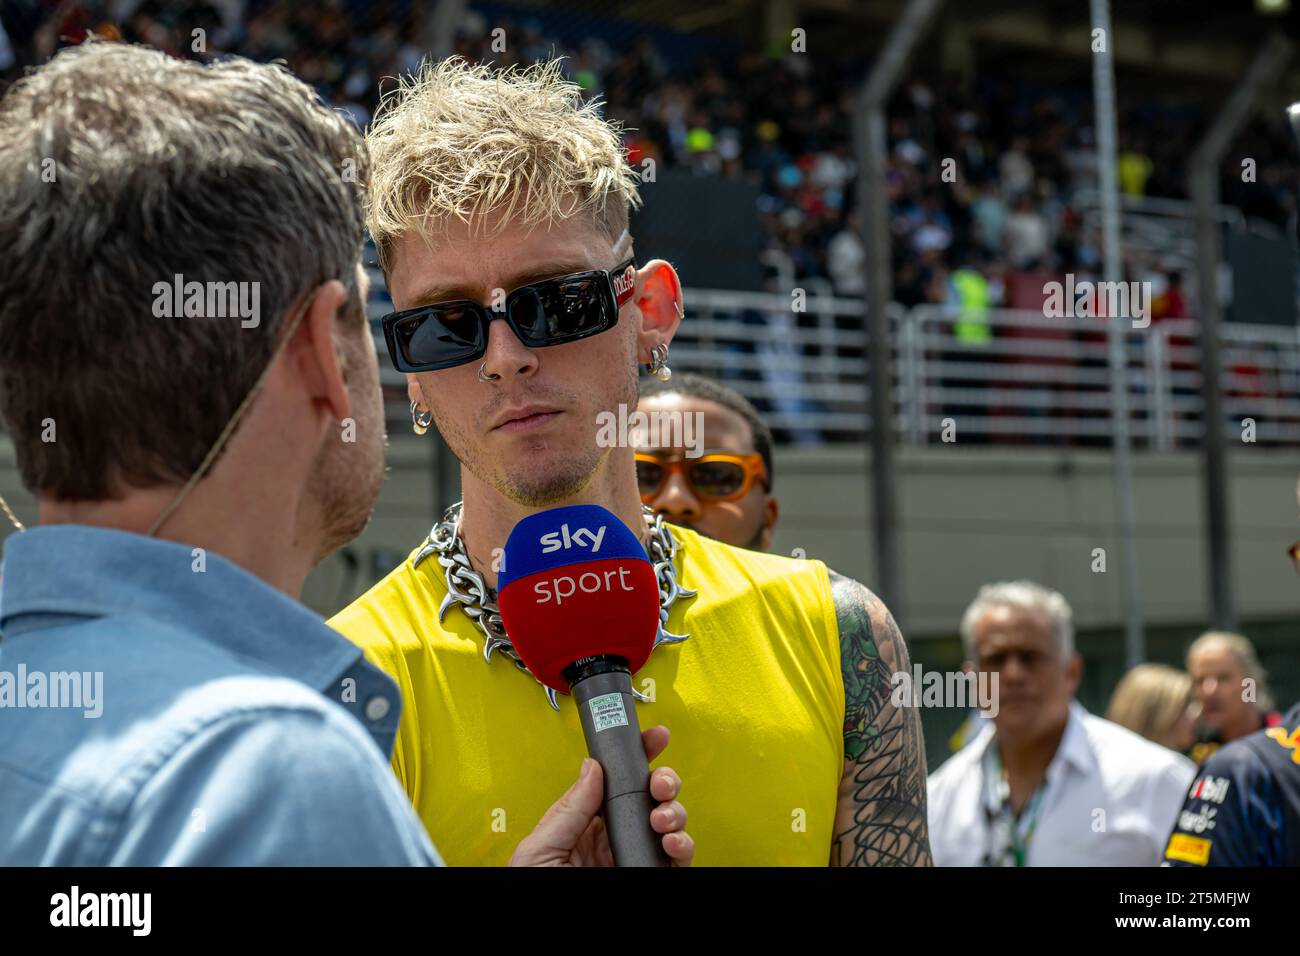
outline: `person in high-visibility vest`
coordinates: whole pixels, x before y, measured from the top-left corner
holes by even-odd
[[[954,334],[957,340],[969,345],[984,345],[992,339],[988,313],[991,297],[988,280],[978,271],[972,268],[962,267],[953,271],[950,276],[950,301],[959,306],[958,318],[954,325]]]

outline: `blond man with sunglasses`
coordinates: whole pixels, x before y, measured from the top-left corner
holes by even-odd
[[[385,427],[374,342],[365,318],[366,277],[361,268],[366,151],[353,126],[283,68],[231,57],[208,67],[136,46],[89,40],[62,52],[15,84],[0,102],[0,337],[0,415],[38,519],[30,529],[1,497],[0,509],[14,526],[0,566],[0,865],[243,866],[427,865],[441,861],[388,768],[401,703],[398,688],[296,598],[310,569],[362,531],[382,482]],[[584,769],[538,824],[514,817],[512,863],[533,866],[613,865],[601,818],[601,770],[580,757],[558,777]],[[660,766],[649,784],[659,802],[649,820],[674,862],[689,863],[692,851],[675,774]],[[203,284],[257,289],[252,324],[202,296]],[[185,273],[185,313],[160,313],[155,295]],[[663,727],[646,726],[645,752],[656,757],[668,741]],[[359,177],[339,177],[352,162]]]
[[[632,677],[642,725],[663,724],[673,733],[673,763],[687,782],[697,865],[927,865],[924,747],[916,709],[892,705],[890,674],[910,669],[906,648],[888,609],[861,584],[830,574],[824,564],[740,551],[658,518],[641,503],[632,441],[602,441],[599,421],[636,409],[640,366],[665,375],[669,345],[684,313],[680,280],[668,262],[635,254],[628,213],[641,199],[618,132],[552,62],[504,73],[451,60],[424,69],[384,103],[372,127],[368,222],[396,309],[383,323],[391,358],[406,375],[416,433],[435,425],[461,464],[463,496],[405,562],[331,622],[401,685],[404,704],[392,765],[449,864],[482,865],[506,862],[517,822],[536,819],[586,748],[573,700],[548,694],[517,659],[495,607],[497,557],[518,520],[543,509],[578,503],[603,505],[637,533],[658,568],[662,627],[650,660]]]

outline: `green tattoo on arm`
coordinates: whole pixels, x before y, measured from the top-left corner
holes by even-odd
[[[853,580],[830,571],[840,633],[842,671],[846,703],[844,728],[845,770],[841,780],[831,854],[831,866],[925,866],[931,864],[926,814],[926,762],[919,715],[915,707],[898,707],[891,701],[893,674],[910,671],[910,660],[901,634],[889,610],[870,590]]]

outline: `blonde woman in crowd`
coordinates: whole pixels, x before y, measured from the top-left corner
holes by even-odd
[[[1116,687],[1106,711],[1106,719],[1119,724],[1154,742],[1180,753],[1187,753],[1195,742],[1195,722],[1198,709],[1192,699],[1192,679],[1187,673],[1163,664],[1147,663],[1136,666],[1127,673]]]

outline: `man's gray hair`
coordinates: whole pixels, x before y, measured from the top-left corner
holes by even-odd
[[[0,255],[4,271],[0,313],[0,415],[13,436],[24,484],[37,495],[66,500],[103,500],[121,489],[181,483],[192,474],[270,360],[289,310],[305,293],[334,278],[351,291],[344,315],[357,330],[365,319],[356,285],[364,231],[362,189],[369,167],[359,131],[283,68],[234,58],[206,66],[142,47],[93,40],[61,52],[11,87],[0,103]],[[259,320],[251,328],[227,317],[159,317],[156,285],[174,283],[255,290]],[[47,422],[57,425],[57,441],[42,441]]]
[[[1074,655],[1074,631],[1071,607],[1061,593],[1027,580],[984,585],[963,615],[961,630],[964,651],[969,660],[975,660],[975,628],[986,613],[996,608],[1007,607],[1023,611],[1042,612],[1049,619],[1052,635],[1064,660]]]

